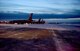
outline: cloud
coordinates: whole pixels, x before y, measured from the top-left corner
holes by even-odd
[[[54,13],[58,14],[71,13],[75,11],[73,10],[80,10],[80,6],[79,8],[80,4],[80,2],[79,4],[80,0],[34,0],[36,1],[32,0],[1,0],[0,3],[0,11],[14,11],[27,12],[41,13]],[[80,12],[76,11],[74,12],[78,12],[78,13]]]

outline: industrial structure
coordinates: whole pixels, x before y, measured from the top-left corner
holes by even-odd
[[[28,20],[16,20],[10,21],[7,23],[12,24],[16,24],[14,23],[19,24],[26,24],[24,23],[33,24],[44,24],[46,22],[42,19],[40,17],[38,21],[32,19],[33,14],[32,12],[29,16]],[[6,22],[5,21],[5,23],[6,23]]]

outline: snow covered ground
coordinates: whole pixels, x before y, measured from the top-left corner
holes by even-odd
[[[0,24],[0,26],[5,26],[18,27],[22,27],[35,28],[45,29],[49,29],[62,30],[78,30],[79,32],[80,28],[76,27],[71,25],[72,26],[68,25],[70,26],[66,25],[63,25],[55,24]]]
[[[3,50],[7,50],[5,49],[9,50],[13,50],[18,51],[22,50],[25,51],[25,50],[32,51],[39,51],[35,49],[40,49],[40,51],[47,51],[45,50],[50,51],[80,51],[79,48],[80,50],[80,44],[79,46],[80,42],[80,37],[79,39],[80,35],[80,31],[79,32],[77,31],[72,31],[73,30],[80,30],[78,27],[76,27],[72,25],[67,25],[53,24],[0,24],[0,30],[7,30],[7,32],[5,31],[0,32],[5,34],[0,34],[0,42],[4,45],[0,47],[3,47],[2,50],[0,49],[2,51]],[[36,28],[47,29],[51,29],[45,32],[40,30],[36,31],[33,31],[36,29],[34,29],[31,31],[21,32],[19,28],[21,28],[21,31],[23,29],[24,31],[26,27],[26,31],[28,28]],[[48,36],[50,32],[50,36],[47,38],[48,37],[44,38],[40,38],[42,39],[37,38],[37,39],[22,40],[21,38],[27,39],[27,38],[31,37],[29,38],[33,37],[31,38],[38,37],[39,36],[40,37],[39,35],[45,35],[43,36],[42,37],[46,36],[47,34]],[[14,30],[11,31],[10,33],[10,30],[14,28]],[[14,44],[15,41],[15,46],[11,46]],[[28,50],[28,49],[32,49],[33,50]],[[14,32],[14,31],[15,30],[16,32]],[[69,30],[70,30],[70,31],[66,31]],[[3,38],[6,37],[8,38]],[[14,39],[9,39],[12,38]],[[21,46],[16,46],[19,45]],[[16,30],[18,30],[17,32]],[[1,38],[2,36],[2,40]],[[18,37],[18,41],[17,39]],[[9,41],[9,45],[8,43]],[[29,37],[28,36],[29,34]]]

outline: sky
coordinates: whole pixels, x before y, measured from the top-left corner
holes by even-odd
[[[0,0],[0,12],[10,12],[8,11],[12,12],[17,11],[18,12],[31,13],[49,13],[52,14],[50,13],[59,14],[63,14],[67,13],[74,14],[80,14],[80,0]]]

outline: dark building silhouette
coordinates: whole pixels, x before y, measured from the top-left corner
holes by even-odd
[[[38,21],[32,20],[33,13],[32,12],[29,16],[28,20],[15,20],[8,22],[11,24],[17,23],[18,24],[26,24],[24,23],[33,24],[44,24],[46,22],[42,19],[41,21],[41,17]]]

